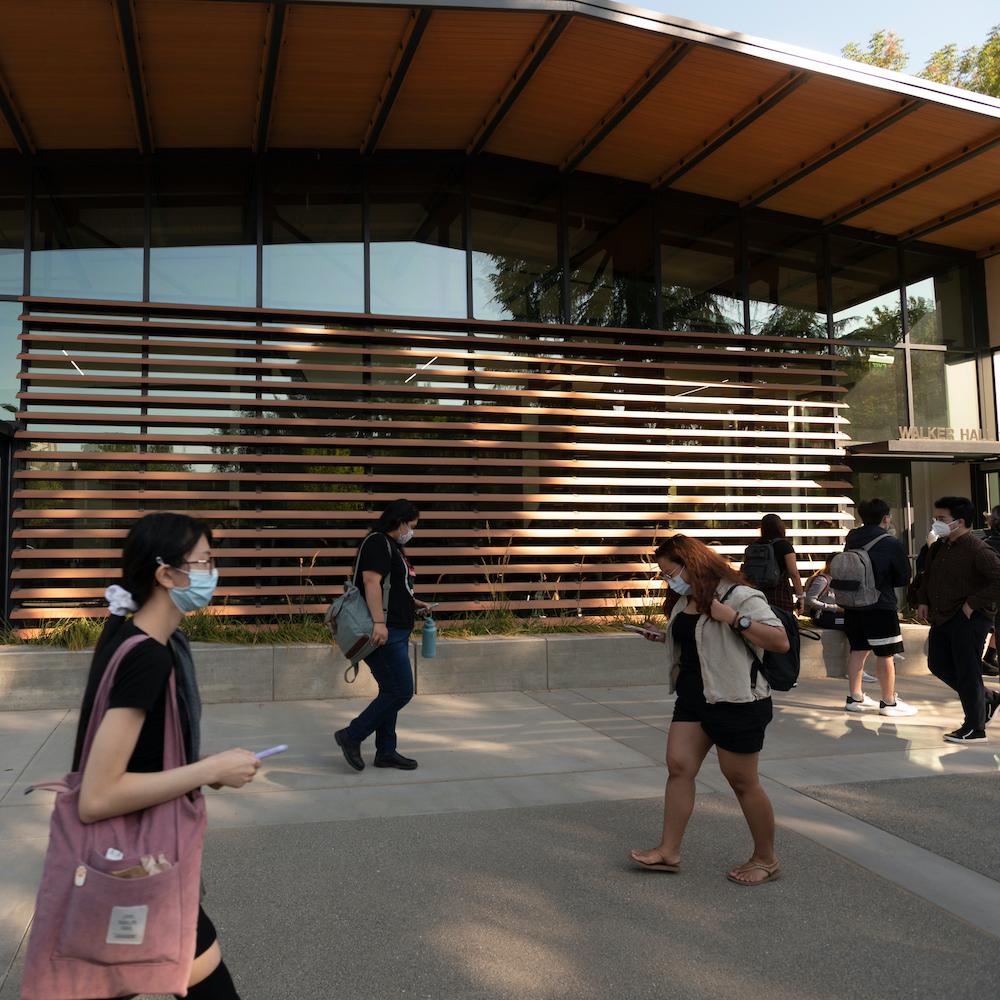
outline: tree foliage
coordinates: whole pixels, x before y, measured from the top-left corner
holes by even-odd
[[[915,75],[927,80],[993,96],[1000,97],[1000,24],[996,24],[988,33],[982,44],[960,51],[955,43],[945,44],[931,54],[922,70]],[[871,35],[866,48],[850,41],[840,52],[845,58],[897,72],[905,72],[909,60],[902,38],[892,30],[882,29]]]

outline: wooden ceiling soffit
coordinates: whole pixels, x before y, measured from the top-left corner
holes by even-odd
[[[1000,147],[1000,133],[976,143],[965,144],[959,151],[930,164],[865,196],[835,212],[823,220],[824,226],[832,226],[842,224],[853,218],[866,212],[877,206],[974,159],[983,154]]]
[[[654,190],[670,187],[700,163],[757,120],[767,113],[811,78],[811,74],[805,71],[797,70],[791,72],[761,94],[715,133],[708,137],[659,176],[651,185]]]
[[[483,150],[512,108],[520,95],[537,71],[571,21],[569,14],[551,15],[508,82],[466,148],[467,155],[476,156]]]
[[[261,74],[254,134],[254,153],[259,154],[266,152],[272,111],[275,88],[286,19],[287,7],[285,0],[278,0],[272,6],[269,14],[266,39],[263,52]]]
[[[891,109],[864,122],[862,126],[832,142],[781,176],[774,178],[769,186],[748,195],[740,204],[740,208],[747,209],[761,205],[845,153],[877,135],[925,105],[923,101],[913,98],[905,98]]]
[[[374,152],[402,85],[430,18],[432,11],[425,9],[418,11],[411,11],[394,59],[372,113],[360,150],[363,155],[369,155]]]
[[[154,150],[153,132],[148,110],[145,82],[143,74],[138,35],[134,13],[133,0],[116,0],[114,5],[117,31],[126,70],[138,147],[142,155],[151,155]]]
[[[18,149],[23,155],[30,156],[34,154],[35,147],[25,123],[15,103],[5,80],[0,77],[0,114],[3,118],[15,142]]]
[[[922,224],[911,228],[900,235],[900,239],[909,240],[924,239],[929,235],[940,230],[964,221],[978,214],[1000,206],[1000,191],[996,191],[990,195],[979,198],[948,213],[940,215]]]
[[[570,153],[560,166],[561,172],[568,173],[576,169],[611,132],[621,124],[627,117],[669,74],[692,50],[693,46],[689,42],[675,41],[645,72],[630,89],[600,120]]]

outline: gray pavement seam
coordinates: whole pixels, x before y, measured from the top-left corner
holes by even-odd
[[[4,803],[9,795],[13,792],[21,777],[30,767],[31,765],[43,751],[59,728],[69,715],[71,710],[67,709],[62,711],[58,721],[54,724],[45,738],[26,762],[23,768],[20,769],[13,780],[10,788],[0,798],[0,806]]]

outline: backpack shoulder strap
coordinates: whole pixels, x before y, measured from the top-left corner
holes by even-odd
[[[867,552],[874,546],[884,539],[891,537],[887,532],[877,537],[868,543],[861,547],[861,551]]]

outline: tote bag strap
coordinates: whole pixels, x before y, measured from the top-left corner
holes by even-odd
[[[83,772],[97,730],[107,710],[110,695],[119,666],[126,655],[148,637],[144,634],[128,638],[117,648],[107,666],[94,698],[79,763],[79,770]]]

